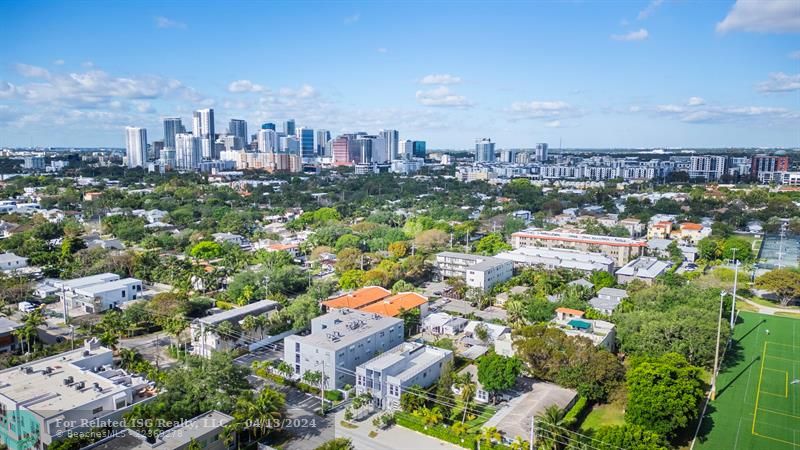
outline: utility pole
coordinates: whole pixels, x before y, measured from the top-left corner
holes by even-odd
[[[65,324],[69,324],[69,318],[67,305],[66,301],[66,297],[65,288],[62,280],[61,293],[63,308],[63,312],[64,316]]]
[[[531,427],[529,445],[529,450],[534,450],[534,445],[536,433],[535,435],[535,416],[531,416]]]
[[[321,405],[321,413],[324,417],[325,413],[325,407],[324,403],[325,399],[324,395],[325,387],[325,375],[324,360],[322,360],[321,365],[322,370],[321,371],[320,391]]]
[[[718,367],[719,354],[719,350],[721,327],[722,311],[725,292],[722,290],[720,297],[720,302],[717,334],[716,341],[714,364],[712,375],[711,396],[711,400],[714,401],[716,397],[716,386]]]
[[[71,333],[71,347],[73,351],[75,350],[74,331],[74,325],[70,325]]]
[[[156,355],[156,368],[159,369],[159,358],[160,354],[159,339],[159,335],[157,334],[155,339]]]
[[[732,300],[730,322],[730,326],[733,330],[735,323],[735,303],[737,299],[736,295],[737,291],[738,275],[739,262],[736,258],[736,254],[737,248],[732,248],[735,268],[735,273],[733,289],[732,296]]]

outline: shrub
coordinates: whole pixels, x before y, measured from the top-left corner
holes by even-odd
[[[475,436],[470,434],[466,434],[460,437],[454,435],[447,425],[442,424],[428,427],[427,429],[418,419],[411,415],[403,412],[397,411],[394,416],[397,424],[409,429],[416,431],[459,446],[465,448],[474,449],[476,444]]]
[[[564,417],[564,423],[568,426],[572,424],[576,423],[581,420],[585,416],[588,411],[588,405],[589,403],[586,397],[580,396],[571,408]]]

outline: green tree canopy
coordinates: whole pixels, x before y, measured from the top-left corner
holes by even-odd
[[[688,364],[684,357],[676,353],[669,353],[653,358],[634,359],[627,374],[628,401],[624,417],[628,423],[639,426],[663,436],[672,437],[680,430],[688,426],[698,415],[698,406],[704,394],[701,368]]]

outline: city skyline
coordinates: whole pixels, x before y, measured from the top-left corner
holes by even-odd
[[[6,4],[0,7],[0,38],[9,43],[0,53],[0,146],[124,146],[125,126],[147,128],[150,140],[162,139],[162,118],[179,117],[189,129],[194,111],[213,107],[216,118],[210,129],[224,133],[231,119],[247,120],[251,134],[265,122],[282,123],[293,118],[298,128],[329,129],[333,138],[341,132],[399,130],[399,139],[424,139],[430,148],[471,149],[477,137],[489,136],[498,148],[533,147],[539,141],[571,148],[638,147],[799,147],[800,135],[800,6],[787,0],[690,4],[656,0],[619,3],[470,4],[468,8],[446,3],[428,11],[402,4],[335,3],[270,3],[269,11],[247,2],[221,9],[209,2],[188,9],[179,4],[115,4],[99,13],[95,3]],[[185,51],[203,29],[214,29],[206,43],[211,59]],[[237,25],[263,15],[273,18],[269,26],[253,30]],[[301,16],[310,33],[291,33]],[[104,33],[114,33],[114,39],[96,39]],[[177,51],[163,53],[170,42]]]

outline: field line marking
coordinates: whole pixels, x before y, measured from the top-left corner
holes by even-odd
[[[766,355],[766,358],[777,359],[777,360],[788,361],[794,363],[795,363],[799,360],[786,358],[770,355]],[[773,369],[768,369],[771,370],[775,370]]]
[[[761,388],[761,384],[763,373],[765,357],[767,348],[768,342],[765,342],[762,354],[762,360],[757,391],[756,400],[754,410],[754,415],[752,424],[752,428],[751,433],[756,434],[755,430],[756,422],[758,411],[758,405],[760,396]]]
[[[800,350],[800,346],[797,346],[792,344],[788,344],[776,341],[767,341],[768,343],[785,347],[789,347],[791,348]]]
[[[794,449],[794,447],[798,447],[798,445],[792,442],[781,439],[775,438],[770,436],[758,434],[759,433],[755,433],[753,434],[759,437],[764,438],[783,443],[791,445]]]
[[[781,412],[765,408],[759,408],[760,411],[765,411],[771,413],[780,415],[785,416],[796,419],[800,419],[800,416],[795,415],[783,412]]]
[[[766,391],[762,391],[763,394],[768,395],[775,397],[781,398],[785,398],[786,397],[782,394],[779,394],[773,393]],[[764,409],[762,408],[761,408],[762,410]]]

